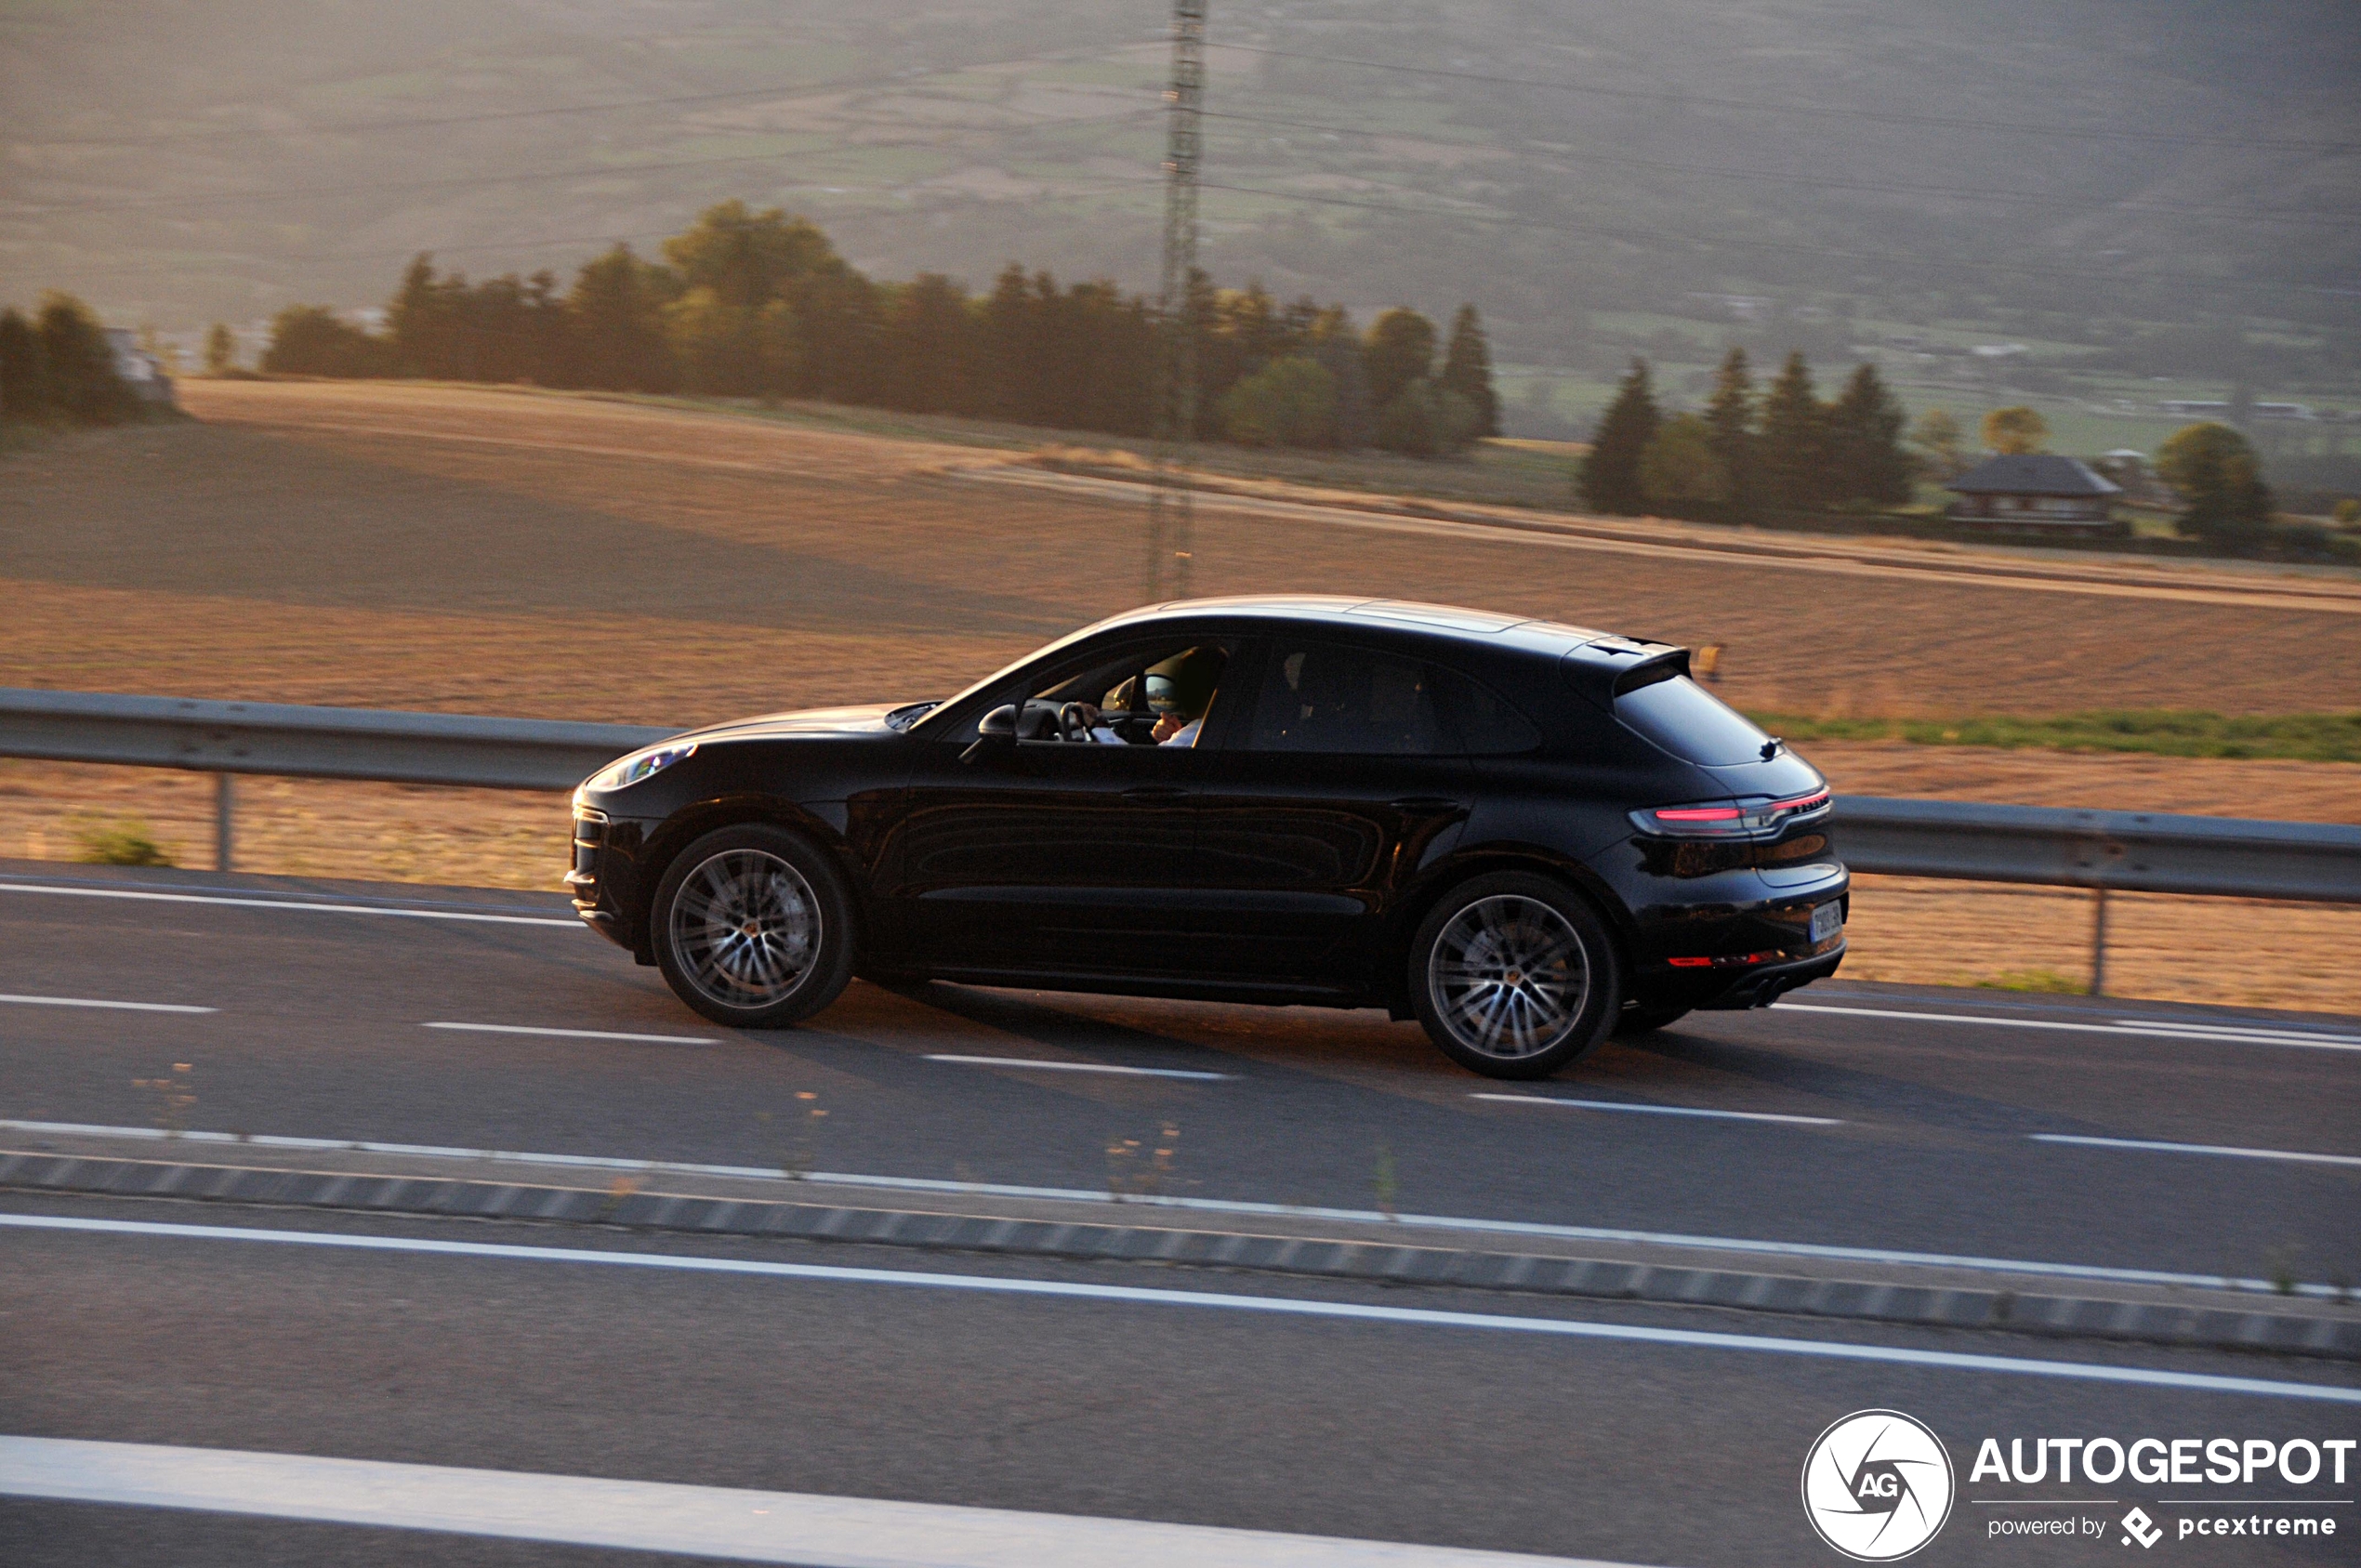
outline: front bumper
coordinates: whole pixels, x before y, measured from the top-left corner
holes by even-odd
[[[578,916],[587,926],[643,959],[649,957],[644,938],[631,912],[640,906],[635,852],[640,843],[645,825],[635,821],[612,817],[594,809],[577,806],[574,819],[571,866],[564,878]]]

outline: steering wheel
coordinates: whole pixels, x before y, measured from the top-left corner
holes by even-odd
[[[1093,740],[1090,714],[1085,705],[1078,702],[1066,702],[1058,710],[1057,722],[1061,739],[1066,742],[1087,744]]]

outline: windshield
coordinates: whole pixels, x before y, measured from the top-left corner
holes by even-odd
[[[1623,723],[1666,751],[1687,761],[1704,766],[1722,766],[1764,760],[1771,737],[1686,677],[1675,676],[1643,684],[1616,695],[1614,713]]]

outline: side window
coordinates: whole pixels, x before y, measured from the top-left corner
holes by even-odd
[[[1447,754],[1457,749],[1439,718],[1431,667],[1420,661],[1375,651],[1331,644],[1283,642],[1275,646],[1257,703],[1251,748],[1260,751],[1397,755]]]
[[[1020,741],[1191,747],[1195,744],[1217,702],[1232,649],[1221,640],[1191,640],[1176,644],[1140,645],[1050,671],[1019,704],[1018,732]]]
[[[1478,756],[1508,756],[1534,751],[1543,739],[1538,730],[1524,714],[1475,680],[1442,667],[1431,668],[1437,704],[1466,753]]]
[[[1515,755],[1539,745],[1540,732],[1524,715],[1479,682],[1443,667],[1405,656],[1326,643],[1279,643],[1256,705],[1251,750],[1375,755]]]

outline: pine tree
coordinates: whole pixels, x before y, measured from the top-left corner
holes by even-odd
[[[1732,347],[1721,362],[1704,415],[1710,450],[1720,468],[1723,491],[1722,505],[1731,515],[1741,518],[1751,515],[1757,504],[1756,447],[1756,398],[1748,359],[1743,348]]]
[[[1620,515],[1638,515],[1645,510],[1646,500],[1640,471],[1642,459],[1660,423],[1660,414],[1652,391],[1649,369],[1644,359],[1635,358],[1613,402],[1603,416],[1576,480],[1580,501],[1595,510]]]
[[[1396,308],[1378,314],[1368,332],[1365,353],[1372,406],[1382,411],[1413,384],[1430,376],[1435,349],[1435,333],[1431,323],[1417,310]]]
[[[989,416],[1010,421],[1024,421],[1039,400],[1034,373],[1035,301],[1023,266],[1011,260],[996,278],[994,288],[982,306],[980,330],[982,347],[979,372],[983,410]]]
[[[1861,501],[1879,506],[1895,506],[1908,502],[1912,494],[1909,460],[1901,444],[1907,415],[1887,389],[1874,364],[1859,363],[1828,415],[1835,499],[1840,502]]]
[[[205,371],[210,376],[221,376],[236,367],[237,352],[234,337],[226,323],[216,322],[210,328],[205,340],[204,358]]]
[[[964,288],[941,273],[921,273],[899,291],[888,321],[887,400],[891,406],[920,412],[969,412],[972,406],[973,329]]]
[[[1465,399],[1474,411],[1476,437],[1489,437],[1500,435],[1498,398],[1494,385],[1487,338],[1476,307],[1464,303],[1454,318],[1440,379],[1442,388]]]
[[[1762,505],[1773,509],[1798,511],[1814,509],[1825,504],[1829,491],[1828,411],[1817,399],[1809,368],[1800,352],[1791,352],[1764,398],[1756,468]]]
[[[464,280],[456,275],[447,281],[437,278],[430,253],[420,252],[411,260],[388,310],[387,329],[399,375],[416,376],[446,376],[454,375],[458,355],[452,284],[465,290]]]

